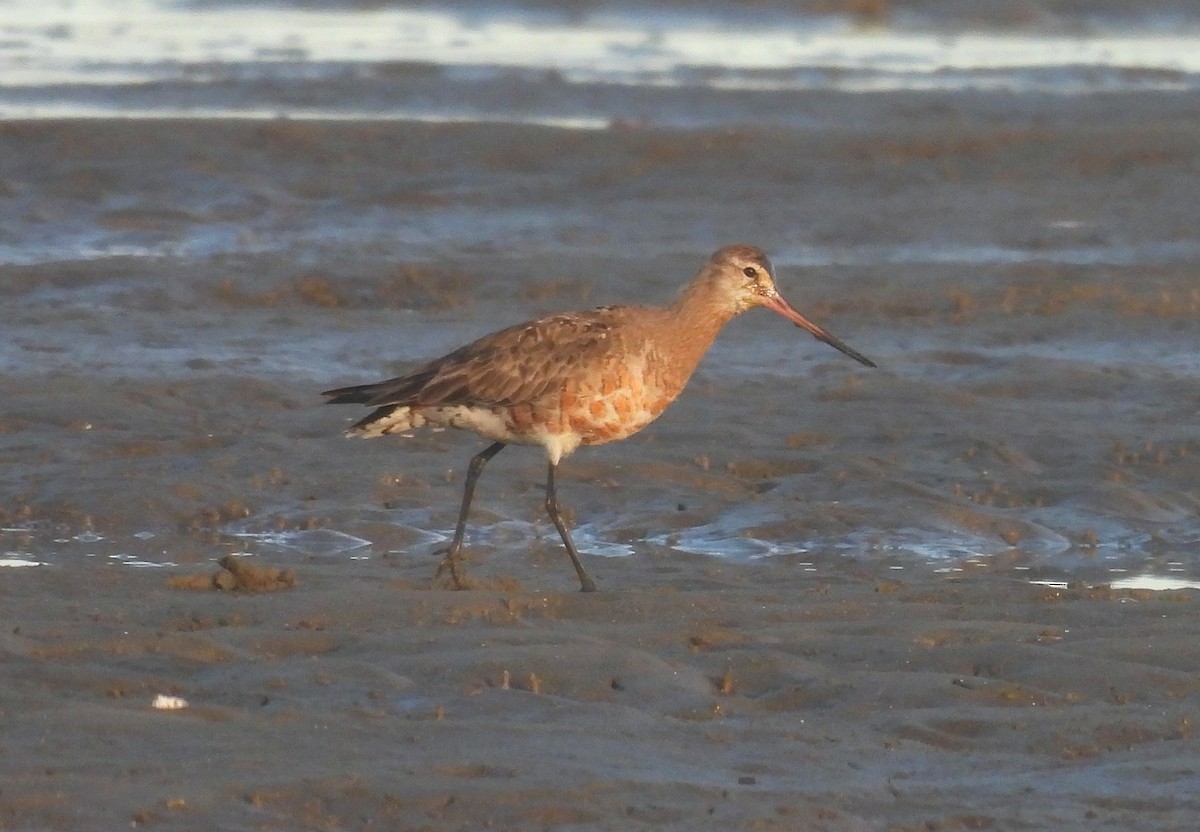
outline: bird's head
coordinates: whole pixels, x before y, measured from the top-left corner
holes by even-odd
[[[826,330],[797,312],[780,294],[776,286],[772,267],[766,254],[759,248],[744,244],[724,246],[712,255],[706,268],[710,282],[710,290],[720,298],[720,302],[737,314],[758,306],[768,308],[810,333],[819,340],[826,343],[867,366],[875,367],[874,362],[842,342]]]

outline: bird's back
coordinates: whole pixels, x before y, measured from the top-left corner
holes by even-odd
[[[687,382],[664,357],[656,341],[662,310],[642,307],[604,307],[594,310],[553,315],[492,333],[428,364],[409,374],[374,384],[330,390],[325,394],[331,403],[360,403],[377,408],[350,431],[364,437],[407,432],[423,426],[464,428],[496,441],[543,445],[554,462],[581,444],[599,444],[625,438],[653,421]]]

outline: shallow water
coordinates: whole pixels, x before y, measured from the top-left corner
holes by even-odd
[[[638,6],[571,6],[519,9],[485,5],[464,9],[291,4],[81,0],[60,4],[17,0],[6,4],[0,53],[0,116],[30,118],[87,116],[405,119],[430,121],[491,120],[602,130],[619,121],[678,127],[739,123],[751,116],[734,93],[952,91],[982,91],[1065,95],[1141,91],[1195,91],[1200,83],[1200,55],[1195,48],[1200,18],[1186,10],[1141,3],[1135,17],[1098,15],[1085,4],[1014,28],[1010,22],[979,20],[953,2],[925,17],[899,9],[890,19],[864,20],[851,15],[749,14],[736,4],[670,5],[651,13]],[[817,118],[765,106],[754,110],[754,120],[803,125]],[[659,90],[652,109],[645,106],[647,89]]]

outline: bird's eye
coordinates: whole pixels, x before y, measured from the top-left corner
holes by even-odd
[[[757,276],[757,271],[753,266],[748,266],[743,269],[743,273],[748,277],[753,277]]]

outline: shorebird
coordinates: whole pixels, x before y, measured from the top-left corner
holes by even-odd
[[[555,490],[555,474],[560,461],[582,445],[598,445],[627,438],[655,420],[680,393],[725,323],[752,307],[768,308],[864,365],[874,367],[874,363],[792,308],[778,293],[768,258],[760,248],[738,243],[717,250],[671,304],[662,307],[606,306],[587,311],[554,314],[492,333],[431,362],[409,374],[375,383],[324,391],[329,404],[361,404],[375,409],[348,429],[347,435],[366,438],[409,433],[422,427],[467,429],[493,442],[470,460],[454,536],[437,573],[448,570],[455,589],[464,588],[458,565],[475,486],[486,463],[509,444],[542,446],[548,458],[545,508],[561,538],[585,593],[595,591],[595,583],[583,565],[561,513]]]

